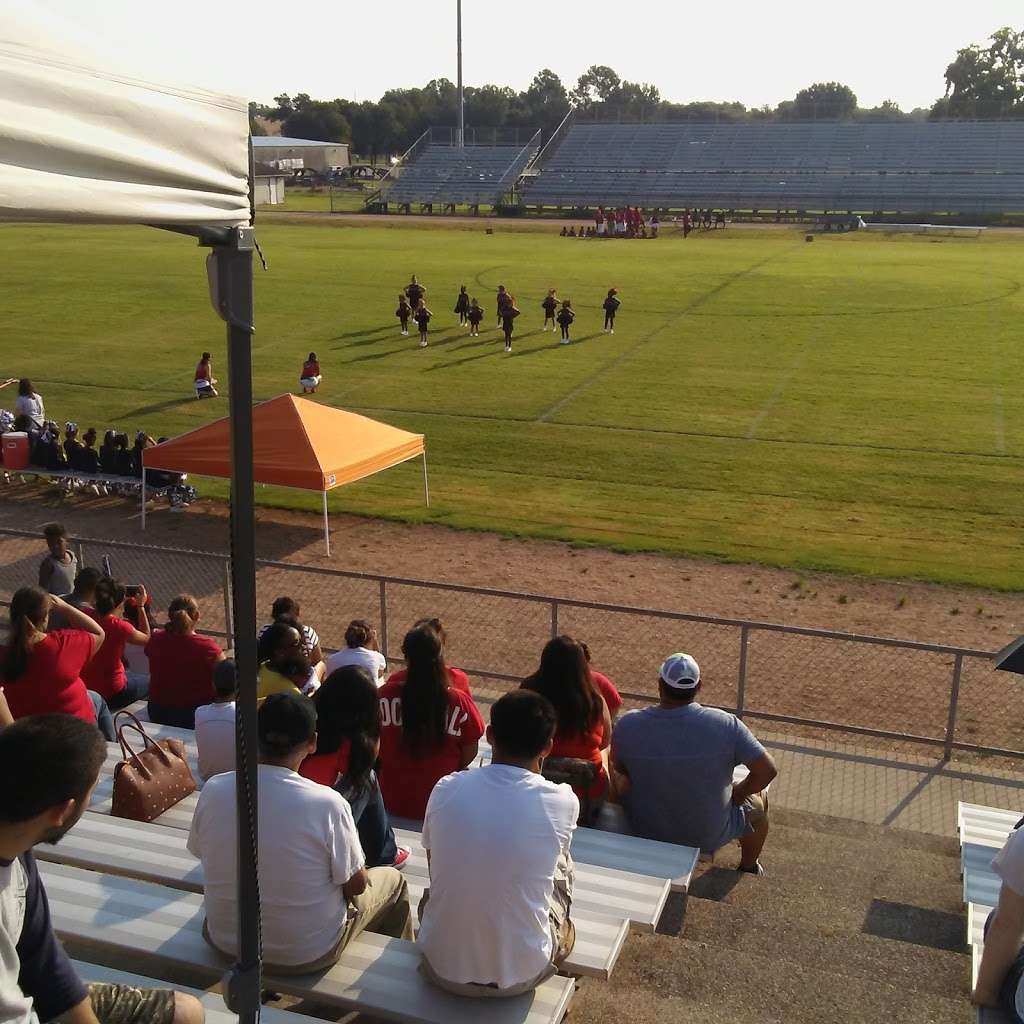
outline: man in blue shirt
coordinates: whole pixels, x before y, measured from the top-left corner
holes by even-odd
[[[614,729],[611,752],[612,772],[633,832],[645,838],[697,847],[710,853],[738,839],[741,849],[740,871],[758,875],[764,872],[758,860],[768,832],[767,786],[778,774],[772,758],[744,724],[732,714],[696,703],[701,686],[699,664],[687,654],[675,653],[664,660],[659,673],[659,704],[623,715]],[[734,767],[744,764],[750,772],[741,782],[733,783]]]

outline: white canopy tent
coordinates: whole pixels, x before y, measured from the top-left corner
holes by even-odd
[[[192,235],[211,249],[206,266],[216,311],[228,324],[232,478],[231,544],[234,629],[240,689],[238,708],[238,836],[239,914],[239,962],[225,978],[225,999],[245,1024],[258,1019],[260,985],[259,906],[256,866],[256,725],[255,576],[251,367],[253,230],[251,225],[248,111],[245,100],[131,77],[121,53],[105,53],[101,44],[26,0],[0,0],[0,221],[113,222],[153,225]],[[210,42],[210,53],[224,59],[232,41]]]

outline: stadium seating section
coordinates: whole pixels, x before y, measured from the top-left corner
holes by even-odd
[[[647,207],[882,212],[1017,212],[1024,209],[1024,122],[963,122],[875,124],[832,122],[789,124],[573,124],[522,194],[527,205],[572,207],[631,204]]]
[[[384,200],[390,203],[405,204],[495,204],[513,188],[519,176],[537,151],[529,145],[470,145],[459,147],[430,143],[409,163],[401,167],[393,182],[384,182]]]

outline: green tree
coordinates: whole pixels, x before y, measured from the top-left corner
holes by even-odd
[[[282,128],[283,134],[290,137],[332,142],[348,142],[351,137],[351,126],[340,109],[341,101],[322,101],[312,100],[305,94],[300,94],[293,102],[293,109],[283,120]]]
[[[790,108],[781,103],[778,110],[781,119],[812,120],[838,120],[851,118],[857,110],[857,96],[848,86],[835,82],[816,83],[798,92],[795,97]]]
[[[621,80],[617,73],[608,66],[598,65],[592,65],[579,77],[576,88],[569,94],[569,98],[573,105],[582,109],[587,109],[597,102],[607,101],[621,85]]]
[[[1024,115],[1024,32],[1005,27],[990,36],[990,45],[984,48],[976,44],[960,49],[955,59],[945,70],[946,93],[932,109],[932,118],[999,118]]]

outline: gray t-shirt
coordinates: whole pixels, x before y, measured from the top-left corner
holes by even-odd
[[[631,785],[624,804],[633,829],[641,837],[691,846],[712,852],[751,830],[744,809],[731,803],[733,767],[748,764],[765,755],[765,749],[737,717],[721,710],[694,703],[674,708],[655,706],[625,714],[616,725],[612,745],[613,757],[628,773]]]
[[[46,586],[49,593],[63,598],[72,593],[74,586],[74,581],[78,571],[78,563],[76,555],[70,549],[67,553],[67,561],[59,561],[48,553],[43,560],[43,565],[49,564],[52,568]]]
[[[993,870],[1005,885],[1019,895],[1024,896],[1024,828],[1019,828],[1011,832],[1004,846],[993,859],[991,866]],[[1024,976],[1018,984],[1015,999],[1015,1007],[1018,1017],[1024,1015]]]

